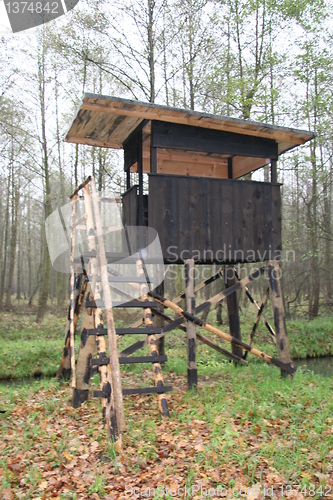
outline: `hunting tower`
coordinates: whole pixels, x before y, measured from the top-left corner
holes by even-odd
[[[281,256],[281,186],[277,181],[277,163],[279,155],[311,140],[315,136],[310,132],[199,112],[99,95],[85,94],[66,137],[66,142],[124,150],[124,169],[127,181],[126,191],[122,196],[124,226],[148,226],[156,230],[159,236],[165,264],[184,263],[187,270],[186,293],[187,316],[173,321],[174,325],[187,330],[188,346],[188,383],[190,388],[197,383],[195,347],[196,343],[195,324],[201,323],[195,315],[206,307],[207,303],[194,308],[194,288],[189,271],[193,264],[217,263],[228,266],[240,263],[267,261],[275,330],[270,327],[270,333],[275,336],[280,362],[292,368],[285,326],[281,284],[275,271]],[[242,348],[251,352],[251,346],[241,342],[240,335],[236,289],[243,287],[258,310],[258,321],[263,309],[252,298],[246,286],[249,281],[242,280],[237,284],[235,278],[225,277],[227,287],[232,288],[229,293],[225,291],[209,301],[212,305],[227,297],[233,358],[243,362]],[[265,166],[270,170],[270,178],[263,183],[243,178]],[[166,301],[160,289],[159,294],[147,293],[166,308],[171,306],[177,314],[182,314],[174,302]],[[217,350],[221,349],[205,338],[204,342]],[[267,361],[268,357],[256,350],[257,354]],[[146,242],[138,241],[138,247],[144,247]],[[144,180],[144,174],[148,174],[148,185]],[[162,332],[169,331],[169,324]],[[164,347],[160,344],[160,355]]]
[[[193,257],[196,263],[216,263],[231,264],[279,259],[282,247],[281,234],[281,202],[280,185],[277,181],[277,162],[279,155],[312,139],[314,135],[309,132],[227,117],[98,95],[85,94],[76,116],[65,140],[69,142],[124,150],[124,167],[127,177],[127,189],[123,196],[123,223],[130,226],[148,226],[156,229],[160,238],[165,264],[180,263]],[[270,165],[270,182],[258,182],[241,179],[246,175],[267,165]],[[143,173],[148,174],[148,193],[144,191]],[[132,186],[132,173],[137,173],[138,183]]]

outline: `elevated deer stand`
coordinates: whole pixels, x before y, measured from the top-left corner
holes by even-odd
[[[145,283],[138,282],[141,287],[144,329],[141,321],[131,326],[149,335],[121,353],[120,360],[148,343],[151,357],[158,357],[153,364],[155,387],[142,392],[158,392],[161,414],[167,415],[167,405],[164,393],[168,388],[164,387],[160,363],[165,333],[177,327],[186,331],[188,347],[188,388],[197,387],[196,341],[201,341],[238,362],[247,364],[243,351],[250,352],[280,367],[283,374],[295,371],[290,355],[284,317],[283,299],[278,269],[282,249],[281,232],[281,201],[280,186],[277,182],[277,161],[280,154],[312,139],[313,133],[264,124],[104,96],[85,94],[66,138],[67,142],[112,148],[124,149],[124,166],[127,190],[122,196],[124,226],[147,226],[156,230],[160,240],[165,264],[186,264],[186,311],[179,307],[182,296],[172,301],[164,299],[161,290],[150,291]],[[195,286],[193,279],[194,262],[198,264],[218,264],[230,267],[251,262],[266,262],[265,266],[246,278],[240,280],[226,276],[226,290],[199,305],[195,304],[194,293],[205,286],[207,281]],[[248,345],[241,340],[236,290],[244,289],[257,311],[257,318]],[[269,293],[260,306],[254,301],[247,286],[255,278],[267,271],[269,292],[273,309],[274,329],[267,323],[262,313]],[[227,302],[230,331],[229,335],[201,320],[197,314],[225,298]],[[271,335],[275,338],[278,351],[278,359],[272,358],[254,348],[251,344],[260,318],[264,321]],[[87,396],[89,377],[86,372],[83,377],[77,375],[73,404],[79,404]],[[242,181],[243,176],[270,164],[271,182]],[[231,343],[233,351],[227,351],[195,331],[195,324]],[[75,323],[75,293],[81,296],[75,289],[75,278],[72,273],[71,340]],[[98,337],[103,328],[99,314],[95,311],[94,327],[86,329]],[[86,344],[81,335],[80,355],[87,361],[93,349],[83,356]],[[171,308],[180,318],[173,319],[164,313],[165,308]],[[143,174],[148,174],[148,195],[144,191]],[[134,173],[138,174],[138,185],[130,185]],[[147,242],[141,242],[132,250],[137,253]],[[143,276],[138,260],[138,279]],[[114,375],[110,356],[111,382]],[[106,392],[103,386],[99,395],[104,396]],[[220,271],[210,282],[222,276]],[[88,316],[92,301],[87,305]],[[151,316],[155,316],[154,327]]]

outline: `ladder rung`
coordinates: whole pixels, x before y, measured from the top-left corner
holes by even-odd
[[[116,262],[121,265],[121,260],[126,259],[126,263],[125,261],[124,264],[132,263],[136,263],[139,257],[128,254],[122,253],[106,252],[106,257],[109,263]],[[87,261],[89,258],[93,258],[97,257],[96,251],[83,251],[82,258]],[[143,259],[145,264],[161,264],[161,258],[148,258]],[[81,256],[74,259],[74,263],[81,263]]]
[[[70,230],[73,230],[75,228],[87,219],[87,214],[84,214],[79,218],[70,226]]]
[[[127,254],[123,254],[119,253],[120,254],[106,252],[106,256],[108,263],[113,263],[117,262],[118,264],[122,263],[117,261],[125,259],[127,260],[122,264],[127,264],[131,263],[135,264],[140,259],[136,256],[131,255]],[[161,264],[162,262],[161,258],[154,257],[150,258],[148,257],[144,259],[144,263],[147,264]]]
[[[90,329],[86,330],[87,335],[90,336],[96,335],[97,336],[106,336],[107,334],[107,329],[105,328],[96,328],[94,329]]]
[[[147,394],[160,393],[164,393],[172,391],[172,386],[162,386],[160,387],[153,387],[141,388],[127,389],[123,389],[123,395]]]
[[[119,360],[119,364],[125,364],[146,363],[163,363],[167,361],[167,356],[141,356],[139,357],[120,357]],[[109,364],[109,358],[99,358],[95,359],[91,359],[91,366],[105,366]]]
[[[119,335],[142,334],[145,335],[156,335],[162,333],[162,328],[116,328],[116,334]],[[87,334],[87,335],[91,336],[95,335],[98,336],[106,336],[107,334],[107,329],[105,328],[97,328],[93,329],[90,329],[86,330]]]
[[[101,358],[91,359],[91,366],[104,366],[108,365],[110,360],[106,357],[107,358]]]
[[[162,328],[117,328],[116,331],[117,334],[120,335],[141,334],[148,335],[153,335],[162,333]]]
[[[149,301],[145,301],[133,300],[124,303],[122,302],[113,302],[112,305],[113,308],[121,308],[119,307],[128,308],[155,308],[158,306],[157,302]],[[86,308],[104,308],[104,301],[101,300],[93,301],[86,300]]]
[[[144,363],[163,363],[167,361],[167,356],[142,356],[140,357],[120,357],[119,360],[119,364],[125,364]]]
[[[93,391],[93,397],[100,398],[105,398],[109,397],[109,394],[105,392],[100,390],[95,390],[97,391]]]
[[[139,283],[146,284],[147,282],[150,283],[151,281],[148,277],[147,281],[145,278],[140,277],[136,277],[116,276],[109,276],[108,279],[109,282],[128,283]],[[96,281],[101,283],[101,278],[102,277],[98,276]],[[93,280],[93,276],[89,276],[89,281]]]

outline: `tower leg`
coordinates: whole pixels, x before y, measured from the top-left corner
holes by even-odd
[[[164,336],[157,340],[157,347],[159,354],[159,356],[165,356],[165,336]],[[164,324],[164,320],[160,317],[155,315],[154,320],[154,326],[157,328],[163,328]],[[164,282],[162,282],[155,290],[159,295],[164,296]],[[158,306],[158,310],[162,312],[164,312],[164,307],[159,304]]]
[[[89,313],[92,309],[85,309],[84,313],[79,350],[76,369],[76,387],[73,391],[72,406],[76,408],[80,407],[82,403],[88,399],[90,378],[91,378],[91,360],[96,350],[96,336],[88,336],[87,329],[95,329],[94,319],[94,315]]]
[[[188,390],[196,389],[198,384],[197,371],[196,342],[196,325],[192,322],[188,321],[186,322],[187,342],[187,356]],[[195,314],[195,305],[194,282],[194,259],[189,259],[184,261],[185,267],[185,290],[186,308],[188,313]]]
[[[230,335],[239,340],[241,340],[240,324],[239,315],[239,310],[238,303],[237,292],[234,292],[226,298],[227,303],[228,317],[229,323]],[[224,275],[226,288],[228,288],[235,284],[237,280],[234,273],[233,266],[225,266],[225,271]],[[241,348],[233,343],[232,346],[232,353],[241,358],[243,357],[243,353]]]
[[[277,261],[268,261],[267,265],[270,289],[270,296],[272,305],[275,328],[277,349],[278,349],[278,356],[280,361],[293,367],[295,367],[291,359],[288,339],[286,330],[285,319],[285,314],[282,291],[280,276],[280,267]],[[281,375],[286,377],[287,373],[282,370],[281,369]]]

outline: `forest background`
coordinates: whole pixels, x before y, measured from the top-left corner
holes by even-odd
[[[112,150],[67,144],[62,141],[84,92],[111,95],[314,131],[317,137],[310,143],[280,157],[277,180],[283,184],[283,232],[284,252],[295,257],[283,263],[283,283],[287,314],[312,318],[330,313],[332,306],[332,265],[333,111],[333,43],[332,4],[330,0],[159,0],[89,0],[81,0],[76,8],[65,16],[40,28],[0,38],[0,146],[1,150],[0,217],[0,310],[10,310],[25,299],[36,306],[37,319],[41,320],[49,306],[61,310],[69,301],[69,275],[55,272],[51,265],[45,235],[45,221],[52,211],[65,204],[74,187],[91,174],[95,175],[100,189],[110,189],[118,196],[126,190],[121,153]],[[268,179],[269,172],[264,169],[253,174],[253,179]],[[183,284],[172,283],[176,293]]]

